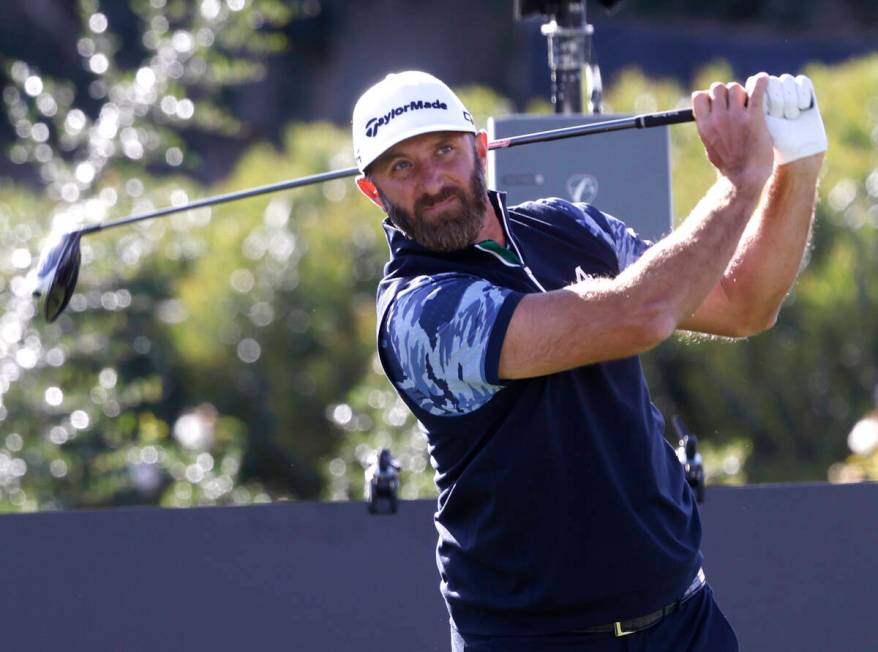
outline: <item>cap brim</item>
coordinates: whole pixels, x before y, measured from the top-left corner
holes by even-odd
[[[371,158],[367,161],[360,164],[359,168],[361,172],[365,173],[366,168],[391,148],[403,141],[416,136],[434,132],[451,131],[456,132],[477,134],[478,130],[473,126],[469,128],[465,128],[459,124],[434,124],[418,126],[403,132],[389,140],[383,150]]]

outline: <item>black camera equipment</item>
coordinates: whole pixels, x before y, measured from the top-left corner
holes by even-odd
[[[389,513],[397,513],[400,465],[389,449],[383,448],[377,454],[373,453],[370,465],[365,471],[365,478],[364,491],[369,513],[375,514],[381,511],[381,505],[386,505]]]
[[[594,27],[586,22],[586,0],[514,0],[514,18],[519,21],[534,16],[540,16],[546,21],[540,29],[548,41],[548,59],[551,77],[551,98],[556,113],[563,114],[582,113],[582,94],[581,81],[583,68],[585,68],[589,101],[588,108],[591,113],[602,113],[602,82],[592,42]],[[615,8],[622,0],[599,0],[600,4],[609,11]]]
[[[679,438],[679,445],[676,450],[678,459],[683,466],[687,482],[696,494],[697,502],[703,503],[705,495],[705,483],[704,472],[701,454],[697,450],[697,438],[687,428],[680,417],[676,415],[672,419],[673,426]]]

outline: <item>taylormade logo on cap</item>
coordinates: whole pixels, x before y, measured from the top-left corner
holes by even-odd
[[[410,110],[413,111],[427,109],[433,109],[448,110],[447,104],[437,99],[431,102],[429,101],[412,101],[408,104],[393,108],[380,118],[373,117],[366,123],[365,130],[366,136],[370,138],[376,136],[378,129],[382,126],[387,124],[396,117]]]
[[[431,132],[450,131],[477,133],[472,116],[448,86],[428,73],[410,71],[389,75],[366,91],[359,99],[354,109],[352,124],[354,152],[358,167],[363,172],[380,155],[396,144],[408,138]]]

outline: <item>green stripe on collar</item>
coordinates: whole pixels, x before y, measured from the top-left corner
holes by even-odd
[[[520,265],[522,264],[515,252],[502,246],[494,240],[489,239],[480,242],[476,244],[476,247],[480,249],[489,251],[498,255],[505,261],[511,264]]]

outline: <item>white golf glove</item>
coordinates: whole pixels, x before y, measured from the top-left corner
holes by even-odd
[[[813,86],[809,78],[803,75],[793,76],[789,74],[784,74],[779,77],[770,76],[766,90],[764,105],[768,129],[773,141],[776,162],[782,165],[815,154],[827,151],[827,138]]]

